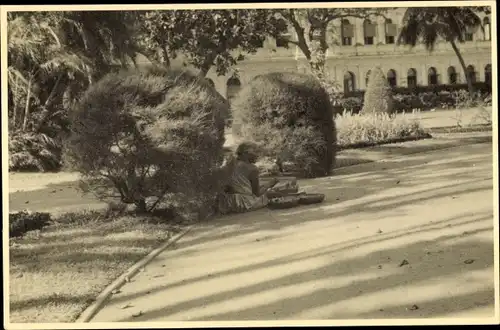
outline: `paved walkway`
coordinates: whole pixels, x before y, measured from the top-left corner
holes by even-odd
[[[107,302],[103,309],[94,317],[93,322],[136,321],[176,321],[314,319],[410,318],[437,317],[492,317],[494,309],[492,144],[477,144],[404,157],[342,169],[334,177],[302,181],[303,188],[327,194],[323,205],[276,211],[263,210],[243,215],[226,217],[200,225],[180,240],[174,249],[163,252]]]

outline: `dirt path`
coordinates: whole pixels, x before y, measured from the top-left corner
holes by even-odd
[[[179,241],[175,249],[163,252],[106,304],[93,320],[102,322],[133,321],[283,320],[397,318],[493,317],[494,306],[493,241],[493,193],[491,144],[477,144],[398,158],[383,162],[366,164],[356,169],[347,168],[337,176],[300,182],[303,188],[324,193],[328,197],[323,205],[276,211],[263,210],[247,214],[222,218],[199,226]]]

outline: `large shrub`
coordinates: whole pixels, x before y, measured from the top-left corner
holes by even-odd
[[[249,84],[242,89],[232,103],[233,115],[233,130],[236,140],[247,140],[255,142],[262,146],[269,156],[280,158],[295,163],[303,176],[312,177],[329,175],[334,161],[336,149],[336,134],[333,116],[333,109],[327,93],[318,80],[311,75],[295,73],[270,73],[255,77]]]
[[[390,87],[382,71],[379,67],[375,67],[377,68],[372,69],[369,76],[369,80],[366,91],[364,97],[364,102],[362,110],[363,113],[386,113],[390,114],[394,111],[392,92]]]
[[[102,199],[117,197],[124,203],[133,203],[142,211],[146,210],[146,198],[156,197],[162,198],[168,194],[183,197],[184,205],[188,202],[199,203],[210,202],[218,188],[217,170],[223,158],[224,130],[225,114],[229,112],[227,103],[207,82],[186,71],[168,70],[156,67],[148,67],[138,70],[131,70],[108,74],[85,93],[72,117],[71,136],[67,144],[68,157],[73,168],[83,174],[83,187],[94,192]]]

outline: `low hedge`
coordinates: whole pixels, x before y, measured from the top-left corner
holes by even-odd
[[[52,221],[50,213],[42,212],[18,211],[20,212],[14,212],[9,214],[9,237],[19,237],[30,231],[39,230],[51,224]]]
[[[461,90],[453,92],[446,91],[434,92],[423,92],[419,94],[397,93],[393,94],[394,106],[394,110],[399,113],[412,111],[413,109],[428,110],[438,108],[471,107],[482,103],[486,105],[491,105],[491,94],[479,94],[486,96],[480,97],[475,101],[468,99],[468,92]],[[346,111],[354,113],[359,113],[363,107],[363,94],[355,96],[345,96],[342,98],[337,100],[334,105],[334,114],[340,114]]]

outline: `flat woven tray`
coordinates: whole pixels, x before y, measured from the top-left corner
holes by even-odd
[[[268,208],[273,209],[283,209],[292,208],[298,206],[300,202],[300,197],[298,196],[287,196],[283,197],[273,198],[270,199],[268,204]]]

